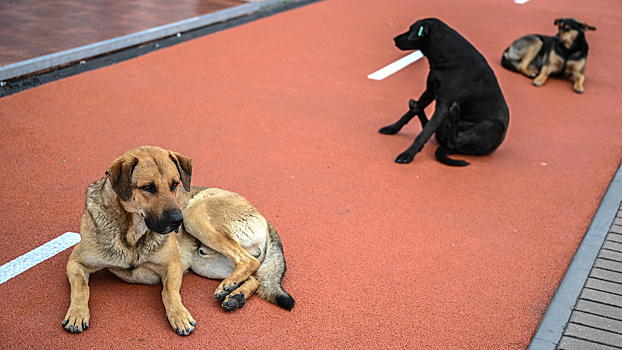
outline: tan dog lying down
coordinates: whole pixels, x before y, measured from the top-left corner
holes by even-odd
[[[163,284],[162,297],[169,323],[178,334],[187,335],[193,332],[196,322],[181,302],[180,291],[183,274],[190,269],[202,276],[223,280],[214,294],[226,310],[231,311],[243,306],[248,298],[254,293],[289,311],[294,305],[294,299],[282,289],[281,283],[286,267],[280,240],[275,228],[242,196],[224,190],[190,186],[192,170],[192,160],[180,154],[155,147],[138,147],[130,150],[111,164],[104,177],[89,186],[80,229],[81,241],[74,248],[67,265],[67,273],[71,288],[71,303],[62,325],[68,332],[79,333],[88,328],[90,317],[88,306],[89,291],[88,282],[90,273],[106,268],[123,280],[132,283]]]

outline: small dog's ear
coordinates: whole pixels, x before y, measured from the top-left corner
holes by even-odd
[[[415,31],[411,32],[409,35],[408,39],[409,41],[413,41],[428,35],[428,29],[426,25],[422,23],[420,25],[415,27]]]
[[[122,156],[114,161],[109,167],[106,172],[106,175],[111,183],[112,187],[116,194],[120,197],[122,201],[126,201],[130,199],[132,194],[131,181],[132,173],[134,168],[138,162],[138,158],[131,156]]]
[[[169,151],[169,156],[175,164],[180,175],[183,186],[186,191],[190,191],[190,187],[192,172],[192,159],[175,152]]]
[[[554,24],[555,25],[557,26],[562,20],[563,22],[563,18],[557,18],[559,19],[555,19]]]
[[[596,30],[596,28],[588,25],[588,24],[584,22],[582,23],[581,24],[581,31],[583,32],[587,32],[589,30]]]

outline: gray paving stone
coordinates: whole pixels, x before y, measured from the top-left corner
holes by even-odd
[[[613,224],[616,225],[622,225],[622,218],[618,217],[617,216],[614,220]]]
[[[606,239],[610,241],[619,242],[617,243],[622,243],[622,226],[614,225],[612,225],[610,229],[610,233],[607,235]]]
[[[608,293],[591,289],[584,288],[579,298],[583,299],[593,301],[612,306],[618,307],[622,306],[622,296]]]
[[[557,350],[616,350],[620,348],[616,348],[600,344],[598,344],[579,339],[564,336],[560,341],[559,346],[558,344]]]
[[[588,326],[597,329],[604,330],[610,332],[615,333],[622,337],[622,321],[618,320],[611,319],[606,317],[590,314],[575,310],[570,318],[570,322],[575,324]]]
[[[617,252],[609,250],[602,249],[599,254],[598,257],[609,260],[617,261],[618,262],[622,262],[622,253]]]
[[[585,287],[605,292],[613,294],[622,295],[622,284],[612,282],[599,279],[592,278],[588,278],[586,282]]]
[[[584,312],[607,317],[613,319],[622,321],[622,308],[613,306],[605,305],[599,303],[586,300],[579,300],[576,305],[575,310],[584,311]]]
[[[605,280],[618,283],[622,283],[622,273],[615,272],[602,269],[599,268],[595,268],[591,270],[589,277]]]
[[[618,243],[611,241],[605,241],[602,248],[605,249],[620,252],[622,252],[622,243]]]
[[[622,335],[613,333],[601,330],[586,326],[570,323],[567,327],[564,334],[565,336],[569,336],[584,340],[591,341],[611,346],[618,347],[622,347]]]
[[[622,263],[620,263],[613,261],[597,258],[594,264],[594,267],[600,268],[612,271],[621,272],[622,272]]]

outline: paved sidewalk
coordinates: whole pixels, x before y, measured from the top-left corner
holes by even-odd
[[[597,350],[622,349],[622,170],[622,165],[614,177],[584,238],[574,257],[527,350]]]
[[[573,311],[557,349],[563,350],[616,349],[622,349],[622,208],[620,208],[606,238]]]
[[[124,4],[120,9],[115,1],[101,0],[95,5],[87,6],[72,0],[65,0],[64,11],[56,10],[53,14],[55,21],[47,20],[50,16],[47,10],[36,4],[20,4],[20,10],[13,9],[15,4],[0,6],[0,11],[8,10],[7,15],[0,17],[0,49],[0,87],[11,84],[10,80],[45,72],[62,66],[81,64],[93,58],[169,37],[177,39],[173,44],[188,40],[197,36],[181,37],[185,33],[246,17],[251,21],[253,13],[258,18],[318,0],[216,0],[202,1],[193,8],[185,2],[172,3],[165,5],[141,4],[143,0],[133,0]],[[19,25],[28,29],[36,22],[36,29],[11,30]],[[123,9],[128,7],[132,9],[132,13],[128,14]],[[7,95],[0,90],[0,97]],[[23,8],[35,8],[28,11]],[[133,18],[142,18],[138,22]],[[79,10],[80,14],[72,13]],[[145,27],[145,23],[152,25]]]

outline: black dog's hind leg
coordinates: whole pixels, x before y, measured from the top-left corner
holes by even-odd
[[[485,155],[494,151],[500,142],[499,139],[503,137],[505,128],[502,122],[498,120],[486,120],[476,124],[462,121],[459,120],[460,112],[460,105],[455,101],[449,109],[448,118],[451,125],[447,138],[444,143],[446,147],[455,152],[468,155]]]
[[[439,145],[435,153],[436,157],[441,163],[452,166],[465,166],[469,164],[468,162],[461,160],[455,160],[448,157],[448,155],[458,153],[454,150],[455,146],[455,140],[457,140],[459,136],[459,127],[465,127],[464,123],[459,124],[460,108],[458,103],[454,102],[449,109],[446,121],[445,121],[444,125],[439,128],[436,133],[436,138]]]
[[[418,102],[412,99],[409,102],[409,111],[404,114],[396,123],[386,126],[380,129],[379,132],[383,134],[394,134],[400,131],[402,127],[408,123],[415,115],[417,115],[423,127],[427,124],[428,120],[423,109],[419,108]]]

